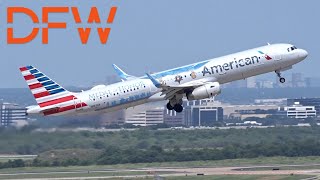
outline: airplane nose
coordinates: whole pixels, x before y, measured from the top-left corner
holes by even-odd
[[[308,52],[305,50],[301,49],[299,53],[300,58],[304,59],[308,56]]]

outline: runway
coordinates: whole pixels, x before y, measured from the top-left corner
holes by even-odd
[[[65,180],[86,179],[115,179],[113,178],[138,179],[145,178],[147,177],[152,178],[157,176],[162,177],[191,176],[201,176],[224,175],[289,175],[287,176],[296,175],[311,175],[312,177],[308,179],[318,179],[320,176],[320,164],[310,164],[308,165],[297,165],[267,166],[254,166],[232,167],[192,167],[194,168],[186,167],[187,168],[181,167],[180,168],[174,167],[160,167],[162,168],[154,167],[149,168],[127,169],[100,169],[87,171],[83,170],[61,171],[35,172],[22,172],[24,171],[13,173],[0,173],[0,179],[14,179],[41,180],[45,179],[50,180],[54,180],[61,179]],[[307,167],[314,167],[310,169]],[[287,168],[294,168],[291,170]],[[256,170],[258,169],[265,169],[263,170]]]

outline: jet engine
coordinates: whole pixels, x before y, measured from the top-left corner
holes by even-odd
[[[213,83],[208,83],[199,87],[195,88],[192,92],[188,93],[187,94],[187,99],[190,100],[197,100],[209,98],[219,94],[221,92],[220,85],[218,82],[211,82]]]

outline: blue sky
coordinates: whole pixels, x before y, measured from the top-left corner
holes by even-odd
[[[319,76],[317,72],[320,65],[319,59],[319,33],[320,1],[314,0],[305,1],[291,0],[273,0],[265,1],[243,0],[154,0],[134,0],[130,1],[116,0],[92,0],[88,1],[70,0],[66,1],[62,0],[27,1],[9,0],[2,0],[0,4],[0,45],[1,49],[0,74],[1,79],[0,88],[17,87],[27,87],[17,68],[24,65],[33,65],[63,86],[88,86],[98,82],[104,83],[106,77],[115,74],[111,64],[115,63],[129,74],[139,76],[147,72],[155,72],[224,55],[251,48],[264,45],[268,42],[273,43],[291,43],[308,51],[309,55],[308,59],[294,67],[290,72],[301,72],[307,76]],[[55,21],[59,20],[68,21],[67,29],[49,30],[49,45],[41,45],[41,33],[33,42],[23,45],[6,45],[6,8],[10,6],[24,6],[34,10],[40,15],[42,6],[78,6],[81,15],[86,19],[91,6],[97,6],[105,19],[112,5],[118,6],[118,10],[113,24],[107,45],[100,45],[96,31],[92,33],[87,45],[81,45],[76,29],[78,26],[74,24],[72,14],[60,14],[49,16]],[[32,25],[30,20],[24,16],[18,15],[14,26],[19,34],[25,34],[29,32]]]

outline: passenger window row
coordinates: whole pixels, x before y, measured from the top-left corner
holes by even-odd
[[[135,88],[125,91],[123,91],[123,93],[127,93],[131,91],[132,93],[132,91],[139,90],[138,86],[137,88]],[[114,92],[113,96],[119,95],[119,92],[115,93]],[[100,100],[101,99],[104,97],[100,96]],[[109,95],[106,95],[107,99],[109,96]],[[142,88],[146,88],[146,86],[145,86]],[[94,102],[96,99],[93,99]],[[112,95],[110,95],[110,96],[111,96]]]

